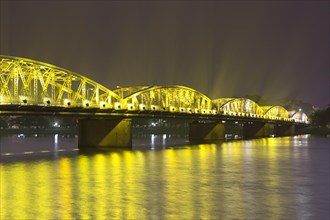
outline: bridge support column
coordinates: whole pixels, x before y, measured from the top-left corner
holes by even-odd
[[[248,122],[244,124],[244,135],[243,133],[244,138],[254,138],[269,137],[271,134],[273,129],[271,124],[262,122]]]
[[[278,136],[291,136],[295,134],[296,130],[296,129],[295,125],[275,125],[274,130],[275,135]]]
[[[131,148],[132,146],[132,142],[131,119],[83,119],[78,122],[79,124],[78,145],[79,149],[92,148],[104,148],[108,147]]]
[[[194,122],[190,124],[189,131],[189,140],[192,141],[203,141],[220,140],[224,139],[225,135],[225,125],[221,123],[216,122],[214,123],[204,123]]]

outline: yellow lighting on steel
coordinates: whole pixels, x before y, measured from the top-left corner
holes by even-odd
[[[140,104],[139,107],[140,110],[143,111],[147,110],[147,108],[145,104]]]
[[[134,105],[130,103],[131,104],[127,104],[127,107],[129,111],[135,110],[135,109]]]
[[[151,110],[155,111],[159,110],[159,107],[155,105],[151,105]]]
[[[176,112],[177,110],[175,107],[171,106],[170,109],[171,112]]]
[[[0,55],[0,104],[25,105],[40,105],[54,107],[58,106],[71,107],[90,107],[103,109],[130,110],[144,110],[176,112],[183,112],[199,114],[219,114],[243,117],[255,117],[273,120],[290,121],[294,121],[304,123],[308,123],[308,117],[302,114],[293,116],[284,108],[280,106],[260,106],[251,100],[244,98],[221,98],[212,100],[205,95],[191,88],[177,85],[163,86],[147,86],[119,87],[112,91],[88,78],[68,70],[49,64],[24,58]]]
[[[22,100],[26,100],[23,104],[29,103],[29,105],[45,105],[44,101],[44,97],[49,97],[52,101],[48,106],[63,106],[63,99],[70,99],[71,107],[82,106],[85,99],[99,107],[101,101],[106,102],[110,105],[116,101],[120,101],[120,97],[112,91],[88,78],[68,70],[49,64],[24,58],[0,55],[0,96],[6,96],[10,98],[5,102],[12,104],[22,104]],[[26,99],[20,99],[23,95]]]
[[[90,104],[88,100],[84,100],[83,103],[83,107],[88,108],[86,107],[90,107]]]
[[[100,107],[101,109],[105,109],[107,106],[106,107],[106,102],[101,101],[100,103]]]
[[[121,103],[119,102],[115,102],[115,106],[114,104],[116,110],[117,110],[121,109]]]

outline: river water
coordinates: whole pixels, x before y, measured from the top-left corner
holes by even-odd
[[[56,135],[46,136],[27,136],[21,134],[1,136],[1,156],[1,219],[13,220],[18,219],[329,219],[329,137],[317,137],[306,135],[290,137],[257,139],[253,140],[237,140],[212,144],[190,144],[183,140],[167,135],[152,135],[141,140],[137,139],[133,150],[110,150],[82,153],[77,148],[77,137]]]

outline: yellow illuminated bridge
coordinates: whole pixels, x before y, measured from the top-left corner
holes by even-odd
[[[211,99],[206,95],[191,88],[177,85],[167,86],[138,86],[123,88],[119,88],[112,90],[88,78],[68,70],[49,64],[28,59],[9,56],[0,55],[0,112],[9,107],[32,107],[35,109],[65,109],[66,111],[89,110],[112,112],[134,112],[140,114],[169,113],[172,114],[198,116],[223,116],[239,118],[250,118],[288,122],[308,123],[308,118],[303,112],[291,112],[280,106],[260,106],[251,100],[244,98],[225,98]]]

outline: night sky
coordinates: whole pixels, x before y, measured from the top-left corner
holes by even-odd
[[[0,54],[23,57],[50,63],[88,77],[113,90],[116,86],[155,85],[184,85],[195,89],[212,98],[252,95],[256,94],[268,99],[291,98],[307,102],[319,107],[326,107],[329,103],[329,1],[160,1],[156,2],[126,1],[9,1],[1,1],[1,29]]]

